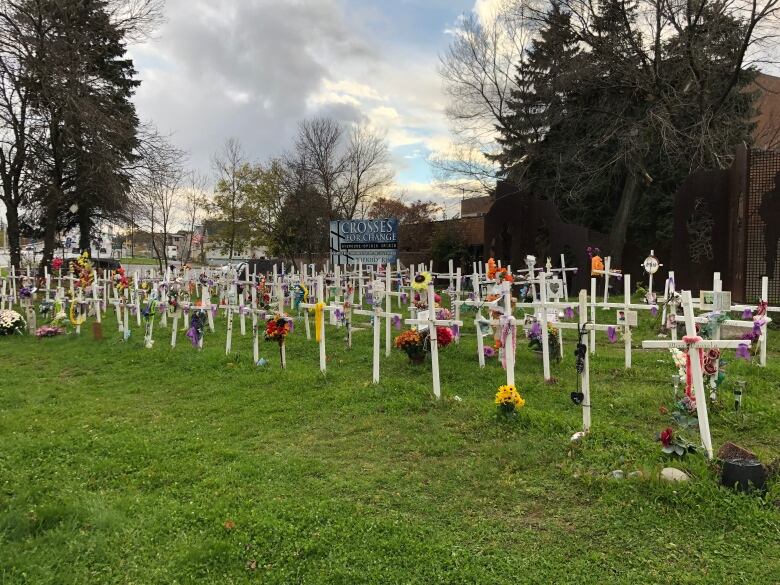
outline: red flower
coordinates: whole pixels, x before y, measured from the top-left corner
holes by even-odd
[[[437,342],[440,347],[445,347],[452,343],[454,335],[450,327],[436,327],[437,338]]]
[[[673,438],[673,431],[671,428],[667,428],[660,433],[659,439],[662,443],[664,447],[668,447],[671,445]]]

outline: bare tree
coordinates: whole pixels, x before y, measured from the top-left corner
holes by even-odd
[[[124,38],[131,42],[141,43],[151,37],[164,20],[164,14],[165,0],[109,0],[106,9],[112,21],[124,34]]]
[[[329,212],[329,219],[333,219],[338,212],[339,203],[347,187],[344,178],[347,161],[347,156],[343,143],[344,129],[338,122],[330,118],[315,118],[303,121],[299,124],[297,140],[295,144],[296,156],[296,164],[301,165],[301,169],[307,176],[307,182],[311,182],[313,187],[317,189],[325,199]]]
[[[349,132],[346,158],[344,167],[346,188],[340,191],[338,211],[343,218],[353,219],[357,212],[365,214],[371,201],[381,196],[393,182],[395,174],[391,164],[388,145],[384,137],[365,125],[356,125]]]
[[[528,18],[528,5],[531,0],[504,0],[489,14],[478,15],[471,13],[464,15],[449,47],[440,58],[439,70],[449,102],[446,112],[451,126],[454,145],[450,152],[441,153],[432,159],[440,180],[461,190],[466,182],[471,190],[491,188],[500,169],[485,156],[499,152],[496,128],[505,124],[510,111],[508,104],[512,90],[516,87],[515,78],[525,50],[532,37],[533,21]]]
[[[194,232],[196,227],[208,205],[206,191],[208,183],[208,178],[194,171],[189,173],[186,186],[183,190],[182,197],[182,209],[186,223],[188,235],[185,250],[182,256],[182,262],[188,262],[192,260],[192,256]]]
[[[219,223],[216,239],[220,241],[223,249],[231,260],[248,245],[247,231],[242,215],[242,210],[247,200],[248,186],[252,179],[252,168],[246,159],[242,146],[238,140],[230,138],[225,143],[221,152],[214,155],[212,163],[217,179],[213,200],[210,206],[210,210]]]
[[[140,226],[149,231],[153,252],[159,263],[162,272],[169,263],[167,249],[169,238],[176,222],[180,192],[186,178],[184,167],[186,156],[185,152],[173,145],[168,138],[158,134],[146,135],[139,152],[143,164],[138,167],[133,190],[135,202],[134,214]]]

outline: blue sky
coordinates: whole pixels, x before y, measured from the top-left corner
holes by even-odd
[[[428,157],[434,152],[446,151],[450,137],[444,111],[446,103],[437,69],[438,59],[451,37],[447,32],[464,12],[483,8],[496,0],[167,0],[167,20],[152,41],[130,48],[142,81],[136,100],[141,119],[152,121],[190,153],[190,166],[203,172],[210,172],[210,158],[230,136],[239,139],[249,157],[260,160],[282,153],[290,146],[298,121],[312,115],[329,115],[346,123],[364,121],[386,133],[398,172],[395,193],[405,193],[406,198],[432,200],[444,205],[449,215],[457,211],[458,197],[440,190],[434,183]]]

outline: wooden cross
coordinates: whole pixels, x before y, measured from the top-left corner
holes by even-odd
[[[324,276],[321,274],[317,276],[317,303],[302,303],[298,305],[304,309],[317,309],[318,305],[321,307],[321,318],[317,319],[315,316],[315,331],[319,331],[319,345],[320,367],[321,372],[325,375],[327,366],[326,363],[325,327],[325,315],[331,308],[325,305],[325,291]]]
[[[478,358],[481,368],[485,367],[483,336],[480,329],[481,325],[486,324],[500,328],[501,349],[503,357],[503,362],[506,372],[507,385],[515,385],[516,344],[517,322],[513,314],[510,282],[502,282],[502,297],[486,305],[497,311],[499,302],[503,304],[501,311],[503,315],[498,320],[491,320],[484,318],[479,312],[475,320],[477,331]]]
[[[649,284],[648,291],[652,296],[653,290],[653,277],[663,265],[658,260],[655,256],[655,251],[651,250],[649,255],[642,264],[643,268],[649,277]]]
[[[383,312],[378,305],[373,310],[355,309],[352,312],[357,315],[371,316],[373,319],[372,327],[373,333],[373,370],[372,379],[374,384],[378,384],[380,379],[380,359],[381,337],[381,318],[397,319],[401,319],[401,314]]]
[[[609,256],[604,259],[604,270],[593,270],[591,275],[603,275],[605,278],[604,299],[603,303],[608,303],[609,295],[609,281],[611,276],[619,278],[623,276],[622,272],[618,270],[612,270],[611,265],[611,257]]]
[[[646,349],[684,349],[698,353],[702,350],[706,350],[714,348],[723,349],[736,349],[743,345],[750,347],[750,341],[742,340],[722,340],[704,341],[697,337],[695,322],[694,307],[690,291],[683,291],[681,296],[686,329],[686,341],[644,341],[642,345]],[[697,356],[693,356],[689,361],[690,373],[695,394],[700,436],[708,459],[713,459],[713,451],[707,407],[707,398],[704,385],[702,365]]]
[[[428,329],[432,364],[433,390],[437,400],[441,398],[441,392],[439,370],[438,356],[437,327],[450,327],[454,325],[460,327],[464,326],[462,322],[453,320],[440,320],[436,319],[435,302],[434,304],[435,295],[433,283],[429,283],[427,292],[428,298],[428,310],[421,313],[417,319],[408,319],[404,321],[408,325],[415,326],[419,329]]]

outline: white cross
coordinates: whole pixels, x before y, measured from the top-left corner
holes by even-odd
[[[701,440],[708,458],[713,459],[713,450],[707,408],[707,399],[704,386],[702,366],[698,356],[693,356],[689,361],[692,381],[694,388]],[[716,348],[723,349],[730,348],[735,349],[743,345],[750,346],[750,342],[745,340],[728,340],[700,341],[688,344],[683,341],[657,341],[644,341],[642,345],[646,349],[688,349],[688,351],[695,351]],[[693,338],[697,336],[695,324],[693,300],[690,291],[683,291],[681,296],[686,328],[686,338]]]
[[[507,385],[515,385],[516,344],[517,322],[512,312],[511,299],[511,282],[502,282],[502,297],[486,305],[493,309],[497,309],[499,301],[503,301],[502,318],[497,320],[489,320],[478,313],[475,319],[475,325],[477,330],[478,356],[480,367],[485,368],[484,351],[484,342],[480,327],[481,323],[501,328],[502,348],[505,364]]]
[[[324,305],[322,308],[322,320],[315,319],[315,330],[318,329],[320,334],[319,345],[320,369],[324,375],[327,367],[326,363],[325,326],[325,314],[333,308]],[[304,309],[316,309],[317,305],[325,303],[325,293],[324,276],[321,274],[317,276],[317,303],[301,303],[299,306]]]
[[[622,276],[622,272],[618,270],[612,270],[611,265],[611,257],[607,256],[604,260],[604,270],[593,270],[591,275],[603,275],[605,278],[604,299],[604,303],[608,303],[609,293],[609,280],[611,276],[618,277],[618,278]]]
[[[372,380],[374,384],[378,384],[380,379],[380,359],[381,337],[381,318],[398,319],[402,318],[400,314],[383,312],[379,306],[375,306],[374,310],[354,309],[352,312],[357,315],[372,316],[373,320],[372,328],[373,332],[373,365]]]
[[[404,322],[409,325],[428,328],[432,363],[433,388],[434,394],[438,400],[441,397],[438,356],[437,327],[446,327],[456,325],[460,327],[464,326],[462,322],[453,320],[437,320],[436,317],[434,298],[435,299],[434,287],[431,282],[428,286],[428,305],[427,318],[423,319],[408,319]]]

